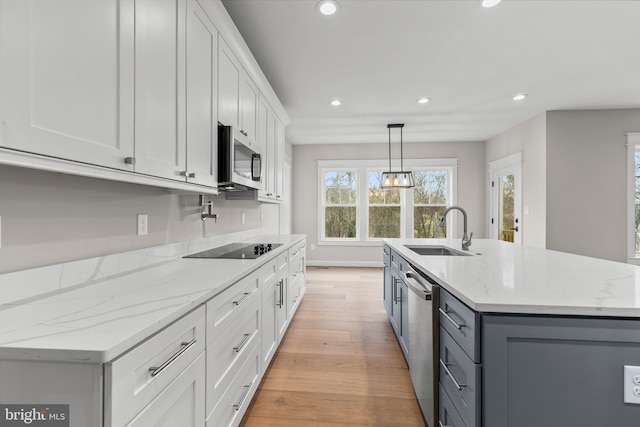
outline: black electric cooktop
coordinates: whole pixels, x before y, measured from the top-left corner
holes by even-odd
[[[233,243],[230,244],[196,253],[185,256],[184,258],[189,258],[240,259],[255,259],[282,245],[281,243]]]

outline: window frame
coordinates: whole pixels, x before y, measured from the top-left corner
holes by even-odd
[[[640,265],[640,253],[636,253],[635,248],[635,214],[636,204],[640,204],[640,200],[636,200],[635,189],[635,160],[636,152],[640,152],[640,133],[627,133],[627,183],[627,262],[633,264]]]
[[[319,190],[320,208],[319,213],[322,212],[322,221],[319,221],[319,236],[322,236],[324,242],[355,242],[359,240],[360,236],[360,231],[358,221],[360,214],[360,193],[359,188],[361,180],[356,168],[342,167],[330,168],[324,168],[319,174]],[[355,204],[356,214],[356,233],[355,237],[351,238],[324,237],[326,232],[325,223],[325,217],[326,207],[335,206],[341,207],[354,206],[353,204],[327,204],[325,198],[325,174],[328,172],[356,172],[356,200]]]
[[[388,170],[388,159],[379,160],[317,160],[318,179],[317,230],[317,245],[369,246],[379,246],[383,238],[369,238],[368,234],[369,226],[369,211],[368,194],[369,185],[368,176],[369,172]],[[357,176],[356,213],[356,238],[325,238],[325,223],[324,174],[331,171],[355,171]],[[436,158],[434,159],[404,159],[404,164],[407,170],[416,171],[443,170],[447,172],[448,185],[447,190],[447,206],[457,205],[457,176],[458,158]],[[414,221],[413,191],[402,190],[401,195],[401,238],[412,238]],[[457,222],[448,217],[447,222],[448,235],[456,235]]]

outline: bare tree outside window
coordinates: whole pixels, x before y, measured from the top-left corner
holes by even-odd
[[[640,256],[640,151],[636,151],[635,154],[635,219],[635,254]]]
[[[368,214],[368,234],[370,238],[397,238],[401,237],[401,198],[399,189],[382,189],[382,171],[368,172],[369,183],[368,192],[369,209]]]
[[[344,172],[336,171],[329,171],[324,174],[324,192],[325,214],[325,238],[355,238],[357,234],[357,175],[355,171],[348,171]]]
[[[446,230],[443,228],[439,229],[439,222],[442,217],[447,205],[447,175],[446,171],[419,171],[414,173],[415,186],[413,190],[414,220],[414,238],[425,238],[446,237]]]

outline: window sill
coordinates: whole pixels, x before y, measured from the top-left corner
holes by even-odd
[[[363,241],[359,240],[347,241],[338,241],[340,240],[333,241],[329,240],[319,241],[317,243],[318,246],[343,246],[366,247],[377,247],[375,246],[382,247],[382,239],[379,240],[375,240]]]

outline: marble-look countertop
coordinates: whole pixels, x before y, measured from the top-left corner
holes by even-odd
[[[386,243],[413,265],[429,275],[439,284],[470,307],[479,312],[628,317],[640,318],[640,267],[632,265],[549,250],[512,244],[495,240],[473,240],[469,252],[470,256],[420,256],[404,245],[442,245],[461,251],[461,239],[384,239]]]
[[[271,235],[247,240],[284,244],[256,260],[216,259],[184,259],[181,255],[157,264],[81,286],[77,286],[57,292],[4,304],[0,308],[0,359],[63,361],[94,363],[104,363],[112,360],[225,289],[303,239],[305,235]],[[14,273],[10,276],[17,287],[22,285],[21,281],[33,275],[26,271],[23,275]]]

